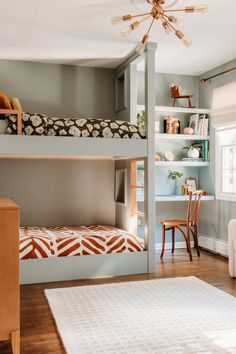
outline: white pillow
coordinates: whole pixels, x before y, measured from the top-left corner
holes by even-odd
[[[7,124],[7,120],[4,119],[0,119],[0,134],[5,134],[6,132]]]

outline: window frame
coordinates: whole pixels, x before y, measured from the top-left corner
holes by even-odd
[[[234,129],[236,130],[236,124],[229,126],[221,126],[220,128],[216,129],[215,140],[215,175],[216,195],[216,199],[219,200],[232,202],[236,202],[236,193],[222,192],[223,185],[223,148],[227,146],[227,147],[232,146],[232,147],[236,146],[236,143],[228,144],[222,144],[220,141],[220,135],[227,132],[228,131]]]

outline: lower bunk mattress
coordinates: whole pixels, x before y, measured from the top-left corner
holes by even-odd
[[[37,259],[55,257],[76,256],[102,254],[140,252],[144,251],[143,241],[125,231],[109,225],[95,225],[93,226],[71,227],[20,227],[20,259]]]

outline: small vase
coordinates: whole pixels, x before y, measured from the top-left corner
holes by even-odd
[[[180,181],[176,180],[175,179],[174,191],[174,195],[180,195],[181,193],[181,188]]]

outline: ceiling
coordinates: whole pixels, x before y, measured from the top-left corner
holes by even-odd
[[[147,28],[145,24],[125,39],[120,36],[120,30],[124,25],[112,26],[110,20],[112,16],[141,12],[128,0],[50,0],[46,1],[26,0],[0,0],[1,5],[0,20],[0,59],[22,60],[42,62],[61,63],[102,67],[116,67],[136,46]],[[226,62],[236,58],[236,23],[235,19],[236,7],[236,0],[205,0],[209,7],[209,12],[205,14],[183,14],[178,17],[184,20],[181,28],[187,36],[193,40],[194,44],[190,49],[185,48],[175,35],[166,35],[159,23],[156,23],[149,40],[158,42],[156,65],[157,72],[198,75]],[[202,4],[202,0],[179,0],[176,6],[198,5]]]

